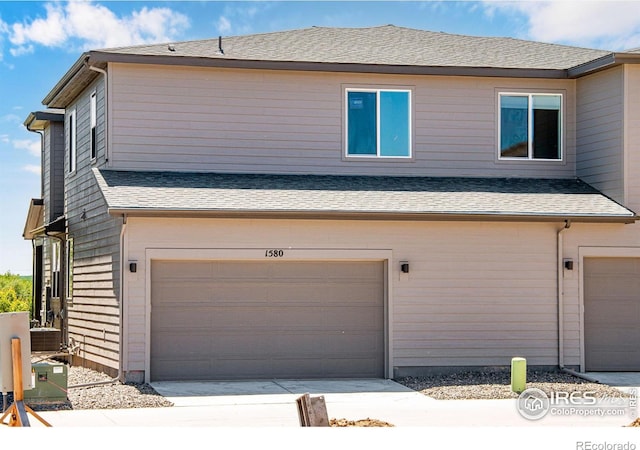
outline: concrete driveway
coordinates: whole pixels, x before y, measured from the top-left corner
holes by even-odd
[[[629,414],[613,416],[575,415],[548,415],[538,420],[528,420],[519,413],[516,400],[436,400],[414,391],[390,380],[376,379],[357,380],[286,380],[219,382],[155,382],[151,384],[156,391],[174,403],[175,407],[110,410],[42,411],[41,416],[55,427],[289,427],[300,428],[296,400],[301,394],[324,395],[329,417],[356,420],[369,418],[387,422],[397,427],[610,427],[619,428],[629,424],[633,419]]]

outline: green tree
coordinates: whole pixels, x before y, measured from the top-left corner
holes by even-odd
[[[0,276],[0,313],[8,312],[31,311],[31,302],[32,284],[31,277],[21,277],[8,272]]]

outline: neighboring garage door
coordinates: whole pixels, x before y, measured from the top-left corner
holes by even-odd
[[[384,377],[384,266],[382,262],[349,262],[171,261],[152,261],[151,320],[151,379],[155,381],[166,380],[199,380],[344,377]]]
[[[640,371],[640,352],[638,344],[640,340],[640,258],[586,258],[584,262],[584,304],[585,370],[590,371]]]

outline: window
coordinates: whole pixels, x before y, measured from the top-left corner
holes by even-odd
[[[411,90],[352,89],[346,89],[346,156],[384,157],[407,158],[411,157]]]
[[[556,160],[562,160],[562,94],[538,94],[500,93],[499,98],[500,159],[520,158],[525,159]]]
[[[76,136],[76,111],[74,110],[69,114],[68,121],[68,129],[69,151],[69,173],[75,172],[76,168],[77,153]]]
[[[56,240],[52,242],[51,251],[51,277],[52,281],[51,288],[51,296],[54,298],[59,298],[60,296],[60,242]]]
[[[97,154],[96,143],[96,136],[97,114],[97,105],[96,92],[93,92],[90,99],[90,124],[91,128],[90,145],[91,160],[95,159]]]
[[[66,242],[66,264],[67,282],[66,286],[67,290],[67,298],[70,299],[73,297],[73,263],[74,259],[73,248],[73,238],[68,238]]]

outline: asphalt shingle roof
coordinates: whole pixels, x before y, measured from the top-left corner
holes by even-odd
[[[122,171],[93,169],[97,181],[111,212],[148,213],[229,213],[323,215],[352,214],[395,216],[400,219],[403,215],[428,216],[482,216],[536,218],[562,218],[592,220],[634,221],[635,214],[579,180],[540,179],[467,178],[355,176],[287,175]]]
[[[612,52],[500,37],[480,37],[451,34],[386,25],[367,28],[341,28],[313,27],[304,29],[222,38],[223,54],[219,50],[219,38],[214,39],[116,48],[99,50],[104,53],[155,56],[190,57],[235,60],[364,64],[410,66],[503,68],[564,70],[610,54]]]

